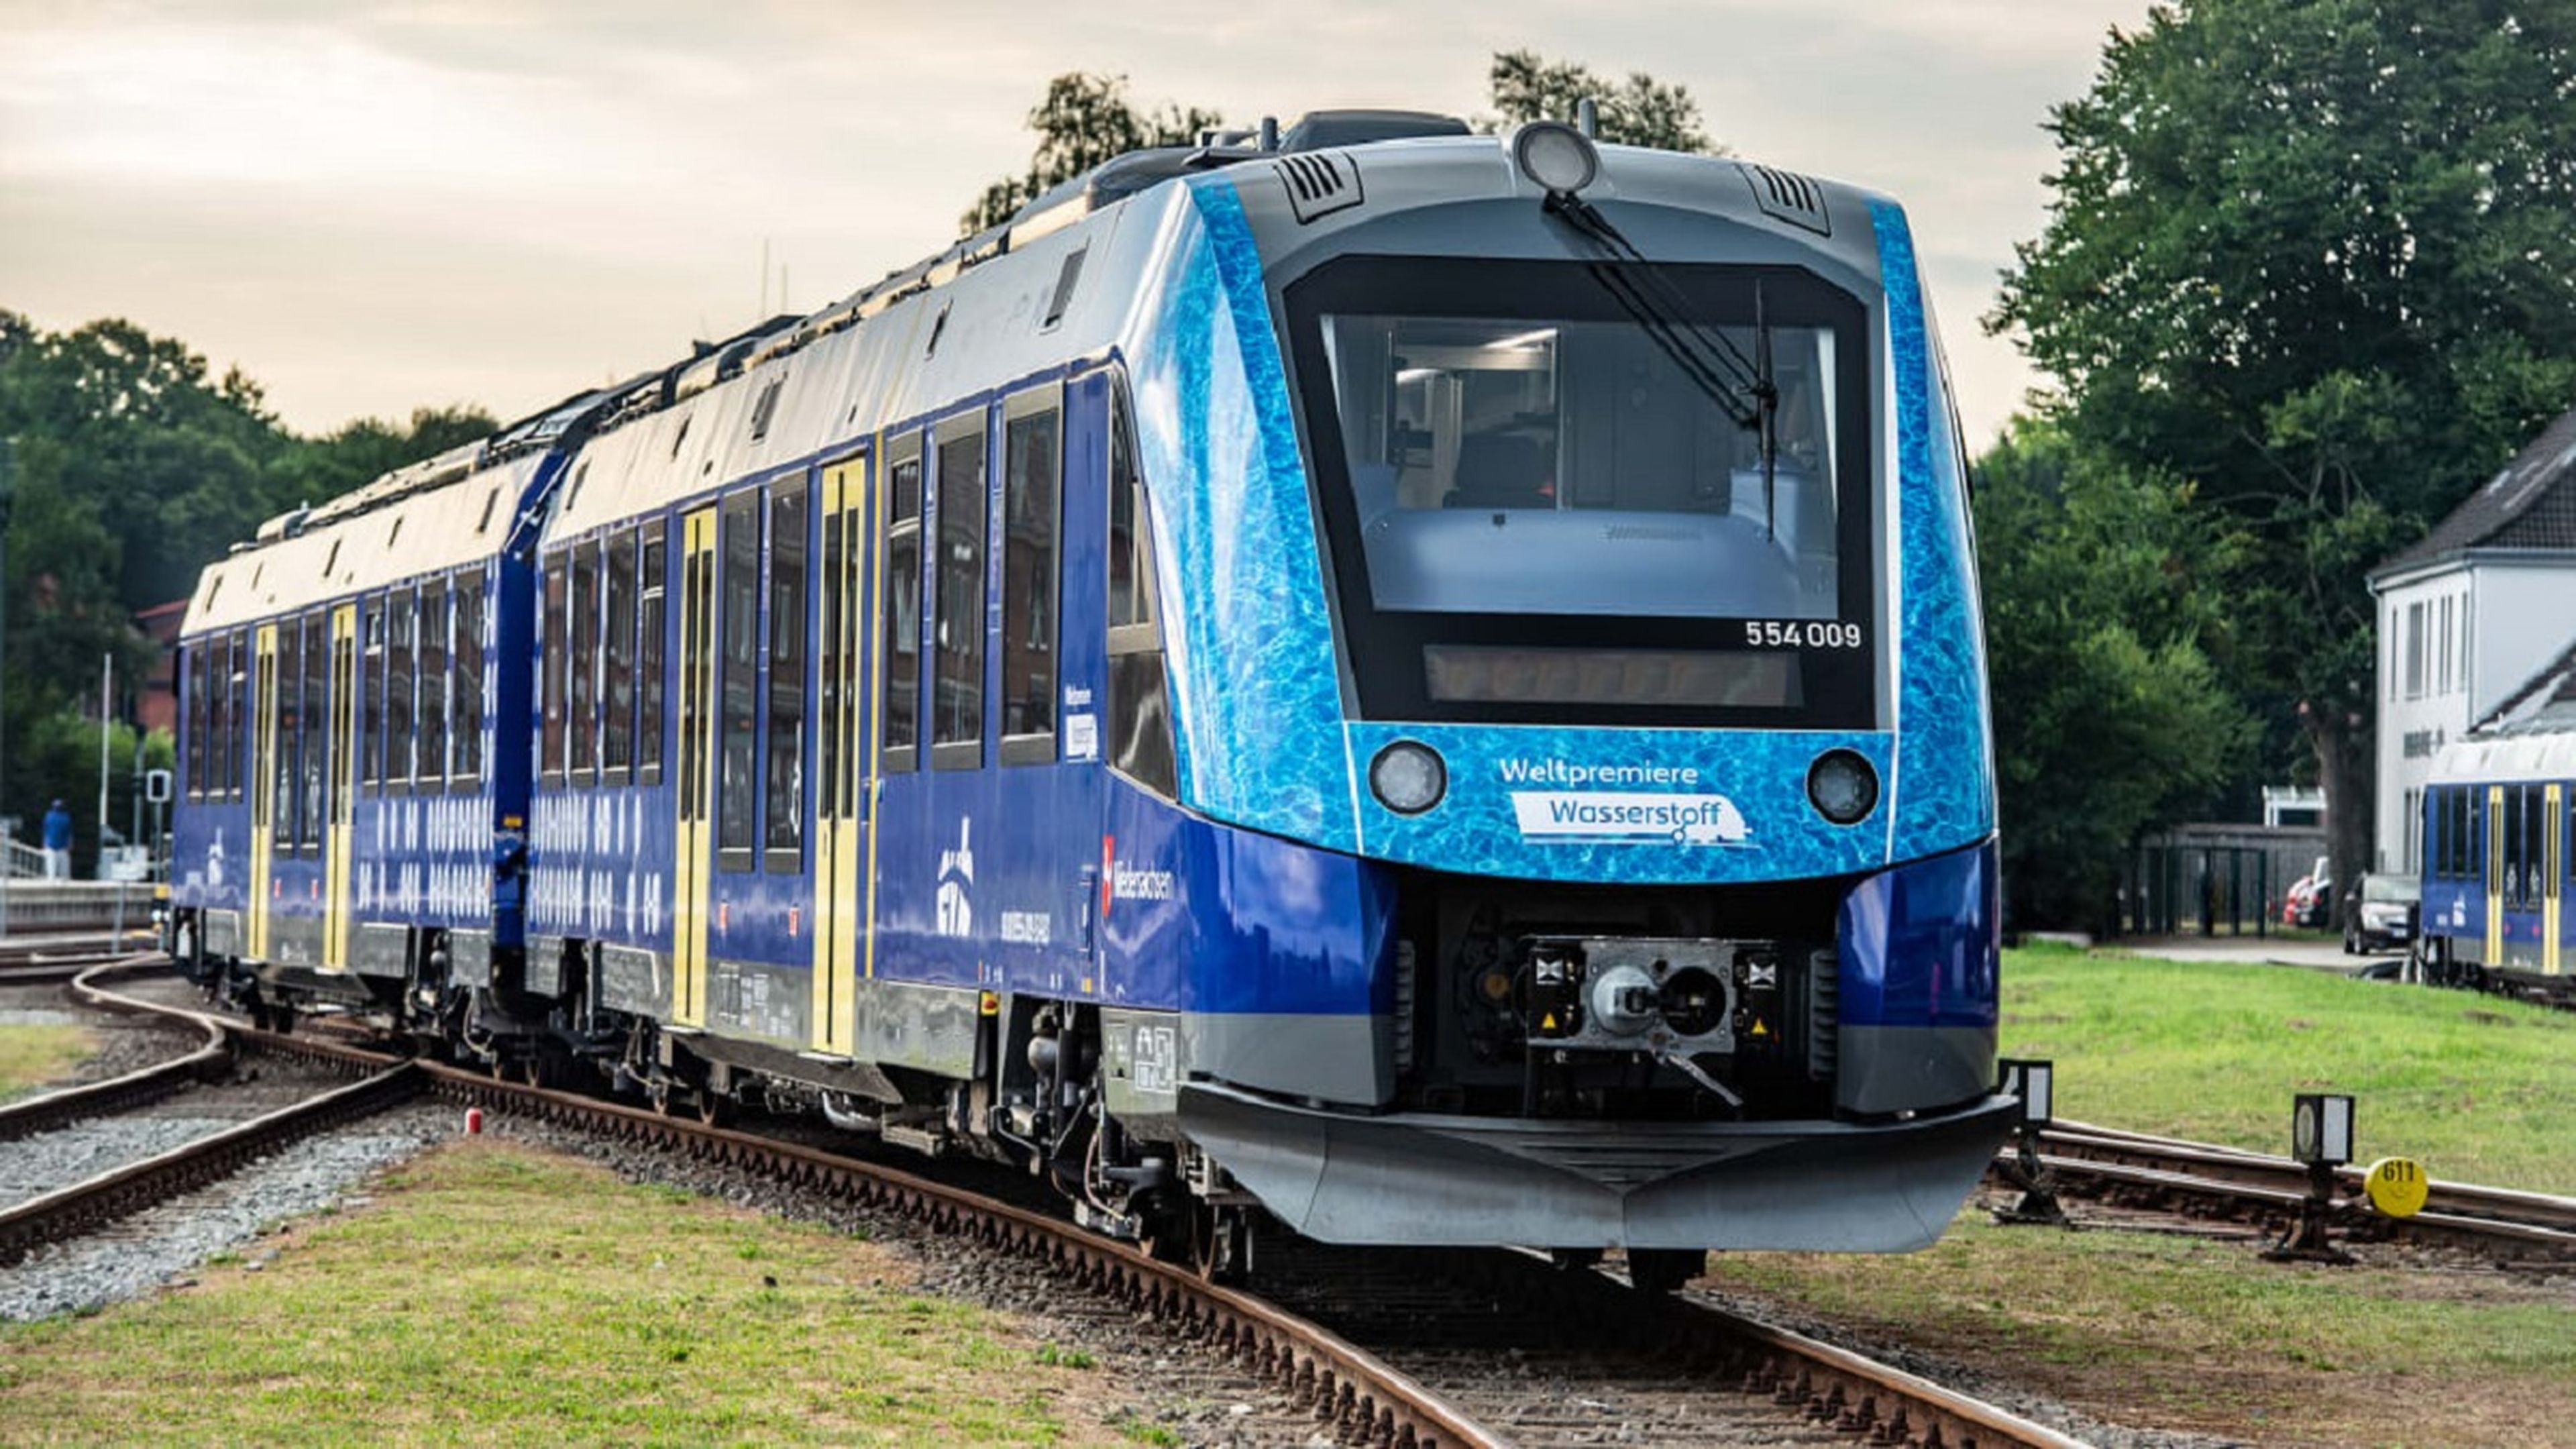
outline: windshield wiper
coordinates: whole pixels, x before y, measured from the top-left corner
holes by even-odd
[[[1765,537],[1776,537],[1774,518],[1778,403],[1762,284],[1755,282],[1755,355],[1750,358],[1722,332],[1690,318],[1688,304],[1658,264],[1644,255],[1598,210],[1571,192],[1550,192],[1542,206],[1547,213],[1560,217],[1608,256],[1587,269],[1680,370],[1733,422],[1758,436],[1762,467]]]

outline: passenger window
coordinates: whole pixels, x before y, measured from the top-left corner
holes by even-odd
[[[572,553],[568,590],[568,621],[569,651],[566,674],[566,727],[569,763],[569,784],[586,788],[595,782],[599,725],[597,702],[599,612],[599,550],[596,541],[578,544]]]
[[[186,725],[188,740],[184,765],[187,781],[186,796],[192,800],[201,800],[205,794],[210,667],[209,641],[201,640],[186,647],[184,677],[187,692]]]
[[[619,534],[608,543],[605,556],[604,585],[606,624],[603,653],[602,691],[605,713],[600,762],[605,783],[622,784],[630,777],[634,739],[636,612],[636,536],[632,531]]]
[[[484,634],[484,578],[478,573],[461,576],[456,583],[452,645],[455,670],[451,781],[459,787],[479,784],[483,756],[485,639]]]
[[[1131,413],[1122,376],[1113,383],[1109,448],[1111,623],[1108,632],[1110,764],[1123,774],[1165,797],[1176,796],[1176,761],[1161,629],[1154,617],[1154,577],[1149,502],[1137,465]]]
[[[245,772],[243,764],[243,748],[248,729],[250,702],[248,671],[252,638],[247,630],[238,630],[232,636],[227,654],[226,727],[222,772],[229,798],[238,802],[244,797]]]
[[[1061,424],[1053,387],[1013,404],[1005,430],[1004,464],[1003,683],[1002,757],[1004,763],[1050,762],[1055,758],[1058,601],[1059,476]]]
[[[387,786],[406,785],[413,775],[413,753],[416,742],[415,715],[416,684],[415,653],[417,595],[407,588],[395,590],[389,595],[386,772]]]
[[[361,782],[366,794],[380,794],[384,760],[385,636],[389,595],[381,595],[361,606],[361,630],[364,641],[360,671],[361,677]]]
[[[315,611],[301,621],[303,702],[300,718],[301,733],[298,808],[300,815],[298,854],[307,858],[318,857],[323,825],[330,736],[327,697],[328,665],[326,615]]]
[[[807,628],[807,523],[809,483],[803,480],[773,486],[770,517],[769,670],[764,846],[769,871],[791,873],[802,869],[805,663]]]
[[[717,842],[720,870],[751,870],[758,800],[756,773],[760,594],[760,499],[756,492],[742,492],[724,502],[720,518],[720,704],[717,806]]]
[[[922,558],[921,552],[922,470],[919,438],[906,438],[888,464],[887,521],[882,587],[884,602],[884,637],[880,651],[885,716],[881,736],[881,772],[902,773],[916,769],[919,723]]]
[[[294,793],[299,776],[296,755],[301,736],[299,699],[301,686],[300,633],[292,618],[278,623],[275,651],[269,662],[276,672],[273,780],[274,796],[270,807],[275,848],[280,854],[291,857],[294,849],[296,827],[300,817]]]
[[[560,786],[565,780],[565,751],[567,664],[567,557],[559,553],[545,563],[543,640],[541,653],[542,703],[540,766],[543,783]]]
[[[435,786],[444,780],[447,770],[447,732],[450,710],[450,617],[448,586],[443,578],[422,585],[419,649],[419,735],[417,777],[423,785]]]
[[[667,571],[664,525],[657,521],[646,526],[639,546],[639,672],[637,776],[642,783],[658,783],[662,776],[664,760],[665,618]]]
[[[980,415],[949,426],[971,431],[944,431],[938,443],[936,518],[938,551],[932,571],[934,637],[932,719],[933,765],[940,769],[973,769],[982,765],[985,603],[987,590],[985,564],[988,518],[986,483],[986,441]]]

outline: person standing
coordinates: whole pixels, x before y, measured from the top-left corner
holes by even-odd
[[[46,879],[67,880],[71,876],[72,819],[62,800],[57,798],[44,818],[42,834]]]

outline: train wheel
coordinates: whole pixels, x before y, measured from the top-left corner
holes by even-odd
[[[1675,1292],[1706,1271],[1706,1252],[1701,1250],[1630,1249],[1627,1254],[1628,1274],[1632,1288],[1644,1293],[1665,1294]]]
[[[1143,1246],[1156,1258],[1187,1267],[1204,1282],[1224,1284],[1239,1283],[1249,1274],[1252,1256],[1252,1220],[1248,1209],[1210,1205],[1194,1198],[1177,1212],[1163,1220],[1163,1229],[1148,1238]]]
[[[696,1116],[702,1124],[717,1127],[731,1126],[735,1116],[733,1099],[703,1087],[694,1093]]]

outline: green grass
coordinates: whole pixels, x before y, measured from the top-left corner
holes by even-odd
[[[96,1050],[96,1044],[86,1029],[74,1024],[0,1025],[0,1101],[26,1095],[47,1083],[57,1080]]]
[[[1997,1227],[1967,1212],[1936,1247],[1904,1257],[1745,1254],[1713,1258],[1711,1277],[1732,1288],[1780,1298],[1875,1335],[1901,1338],[2071,1400],[2114,1422],[2211,1431],[2244,1431],[2261,1443],[2470,1445],[2548,1442],[2576,1419],[2576,1293],[2565,1285],[2406,1271],[2262,1264],[2251,1245],[2140,1233]]]
[[[2064,1398],[2109,1421],[2241,1435],[2265,1444],[2478,1445],[2566,1442],[2576,1418],[2576,1283],[2473,1273],[2263,1264],[2254,1244],[2132,1232],[1997,1228],[1971,1208],[1936,1247],[1908,1257],[1720,1254],[1711,1276],[1731,1288],[1791,1302],[1871,1336],[1920,1343],[1955,1361]],[[2576,1192],[2576,1016],[2485,998],[2255,963],[2177,962],[2036,946],[2006,954],[2001,1042],[2005,1055],[2053,1059],[2058,1116],[2285,1153],[2292,1094],[2317,1089],[2354,1093],[2360,1156],[2412,1155],[2439,1177]]]
[[[912,1293],[884,1251],[847,1236],[618,1183],[596,1167],[480,1140],[431,1154],[389,1177],[368,1208],[294,1229],[270,1262],[202,1269],[203,1285],[82,1318],[0,1328],[0,1427],[0,1439],[65,1442],[730,1443],[1052,1444],[1121,1442],[1125,1430],[1085,1408],[1077,1353],[1042,1346],[997,1315]]]
[[[2000,1038],[2003,1055],[2054,1060],[2057,1116],[2286,1154],[2292,1096],[2301,1091],[2336,1091],[2356,1096],[2356,1157],[2413,1156],[2437,1178],[2576,1194],[2576,1016],[2504,1000],[2263,964],[2171,961],[2036,946],[2006,953]]]

